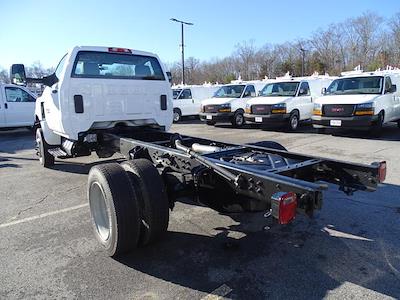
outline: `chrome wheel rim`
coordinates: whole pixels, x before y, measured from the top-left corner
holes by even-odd
[[[41,131],[37,130],[36,135],[36,154],[39,158],[40,162],[42,161],[42,144],[40,132]]]
[[[179,117],[179,113],[175,112],[174,111],[173,118],[174,123],[175,122],[179,121],[180,115]]]
[[[293,116],[291,119],[291,127],[292,129],[296,129],[298,126],[298,120],[297,116]]]
[[[242,125],[243,123],[243,116],[240,114],[239,113],[236,117],[236,124],[238,125]]]
[[[104,192],[102,188],[99,183],[95,182],[90,186],[89,199],[90,209],[91,213],[95,226],[98,235],[103,242],[105,242],[109,239],[111,232],[110,220],[107,211],[107,207]]]

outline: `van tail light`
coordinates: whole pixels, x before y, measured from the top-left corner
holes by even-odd
[[[378,179],[381,184],[386,178],[386,161],[383,161],[379,163],[378,172]]]
[[[109,53],[110,52],[119,53],[130,53],[131,55],[132,51],[131,50],[126,48],[121,48],[112,47],[108,48]]]
[[[297,197],[295,193],[291,192],[278,192],[273,194],[271,198],[271,213],[273,217],[277,219],[279,224],[287,224],[291,222],[295,218],[296,214],[297,204]]]

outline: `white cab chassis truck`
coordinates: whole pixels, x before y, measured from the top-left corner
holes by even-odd
[[[36,96],[28,89],[26,87],[12,84],[0,84],[0,129],[24,127],[33,128],[35,120],[34,116]]]
[[[363,72],[351,71],[348,74],[333,81],[328,88],[324,91],[324,95],[315,100],[312,121],[313,127],[322,133],[326,128],[335,129],[345,129],[368,130],[374,135],[378,135],[381,133],[383,124],[390,122],[396,122],[400,128],[400,93],[396,90],[400,83],[400,70],[389,70],[387,71]]]
[[[313,101],[320,96],[322,88],[327,86],[332,82],[333,78],[326,76],[315,76],[296,78],[288,76],[278,78],[268,83],[260,92],[258,97],[250,99],[247,103],[244,116],[246,122],[268,125],[274,125],[283,126],[290,130],[294,131],[298,128],[300,121],[311,120],[314,105]]]
[[[223,85],[215,92],[214,96],[203,101],[201,106],[200,119],[208,125],[214,125],[218,122],[230,122],[235,127],[240,127],[245,123],[244,114],[247,101],[256,96],[258,90],[260,90],[266,83],[261,81],[257,82],[247,82],[235,81],[230,84]]]
[[[179,122],[182,116],[198,116],[200,111],[201,102],[206,99],[212,97],[219,87],[220,86],[208,84],[202,85],[178,85],[172,86],[173,96],[173,122]]]
[[[190,197],[221,212],[266,211],[277,224],[287,224],[293,221],[299,212],[311,216],[314,210],[322,208],[322,191],[328,187],[323,181],[338,185],[341,190],[350,195],[356,190],[375,191],[379,183],[385,179],[386,163],[382,162],[369,165],[351,163],[288,152],[282,145],[268,140],[243,146],[166,132],[173,122],[172,94],[167,74],[157,56],[151,53],[122,48],[104,47],[75,47],[62,59],[54,74],[40,79],[26,79],[23,65],[13,65],[11,69],[12,82],[36,81],[46,85],[43,96],[38,99],[36,113],[36,138],[39,158],[43,166],[50,167],[54,164],[54,157],[62,158],[89,155],[94,150],[101,158],[119,152],[127,159],[121,163],[103,163],[92,167],[88,175],[87,194],[94,233],[101,246],[113,257],[153,243],[166,234],[169,220],[169,211],[181,196]]]

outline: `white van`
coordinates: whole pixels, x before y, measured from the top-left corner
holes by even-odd
[[[264,81],[256,81],[248,82],[236,80],[228,84],[221,86],[216,92],[212,98],[204,100],[201,107],[200,119],[206,122],[207,125],[214,125],[218,122],[231,122],[232,126],[239,127],[245,123],[244,118],[244,111],[248,100],[256,96],[257,92],[267,83]]]
[[[0,128],[25,127],[23,126],[31,127],[34,125],[35,117],[34,118],[36,95],[23,86],[19,86],[11,84],[0,84]]]
[[[173,121],[178,123],[182,116],[198,115],[200,111],[201,102],[206,99],[212,97],[213,95],[220,86],[208,84],[202,85],[178,85],[172,86],[173,96]]]
[[[390,122],[397,122],[400,127],[400,95],[396,88],[400,83],[400,70],[389,70],[385,71],[366,72],[356,71],[345,73],[343,77],[334,80],[326,90],[323,96],[315,100],[312,121],[314,128],[317,128],[319,132],[323,132],[326,128],[341,129],[339,128],[358,129],[366,129],[371,131],[374,135],[378,135],[381,131],[383,124]]]
[[[247,103],[244,116],[246,122],[262,124],[275,124],[287,126],[289,130],[297,130],[300,121],[310,120],[313,112],[313,102],[317,97],[321,96],[321,91],[323,87],[327,87],[332,82],[333,78],[328,76],[319,76],[318,74],[308,77],[300,77],[296,78],[286,75],[269,82],[260,92],[258,97],[249,100]]]

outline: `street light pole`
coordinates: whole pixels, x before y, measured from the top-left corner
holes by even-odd
[[[301,74],[302,78],[304,76],[305,64],[305,51],[307,51],[303,48],[300,48],[300,50],[302,53],[302,76]]]
[[[172,18],[169,20],[176,22],[181,23],[181,48],[182,66],[182,83],[185,84],[185,74],[184,57],[184,25],[193,25],[193,23],[181,21],[174,18]]]

